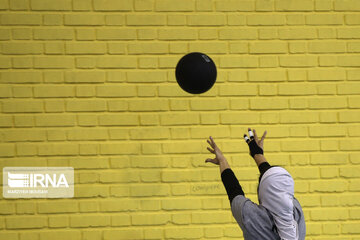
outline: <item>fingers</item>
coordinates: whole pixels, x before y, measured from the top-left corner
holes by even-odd
[[[258,143],[258,137],[256,132],[254,128],[253,130],[256,143],[257,141]]]
[[[205,163],[210,162],[216,164],[215,160],[213,159],[208,158],[208,159],[205,160]]]
[[[246,136],[248,135],[244,134],[244,138],[247,144],[248,143],[249,145],[250,139]]]
[[[250,140],[253,140],[254,139],[254,135],[250,128],[248,128],[248,129]]]
[[[211,153],[215,153],[215,151],[208,147],[207,148]]]
[[[261,139],[262,142],[265,138],[267,133],[267,132],[268,131],[265,131]]]

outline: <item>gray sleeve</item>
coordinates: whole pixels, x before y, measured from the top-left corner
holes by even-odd
[[[246,201],[250,201],[250,200],[242,195],[237,195],[233,200],[231,206],[231,208],[232,214],[244,232],[243,222],[242,211],[244,205]]]

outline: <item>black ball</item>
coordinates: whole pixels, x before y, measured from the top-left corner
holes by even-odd
[[[215,64],[211,58],[205,54],[198,52],[192,52],[182,57],[177,64],[175,73],[177,82],[183,90],[189,93],[194,94],[198,94],[203,93],[209,90],[214,85],[217,76],[217,72]]]

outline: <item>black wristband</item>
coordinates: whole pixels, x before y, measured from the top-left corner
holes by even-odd
[[[263,151],[257,144],[255,140],[251,140],[253,141],[250,141],[249,145],[248,143],[250,150],[250,154],[254,159],[254,155],[257,154],[262,154],[263,156]]]

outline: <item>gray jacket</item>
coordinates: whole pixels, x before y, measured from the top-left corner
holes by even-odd
[[[233,215],[243,232],[244,240],[281,240],[279,236],[274,227],[275,225],[272,217],[268,210],[262,206],[255,203],[250,200],[242,195],[237,195],[233,200],[231,204],[231,210]],[[294,218],[298,224],[299,240],[305,240],[306,230],[304,216],[302,209],[298,201],[295,197],[293,202],[294,206]]]

